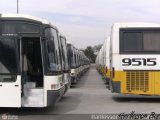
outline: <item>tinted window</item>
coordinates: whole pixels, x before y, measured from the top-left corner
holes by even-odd
[[[40,31],[40,26],[36,24],[24,22],[16,21],[3,21],[2,24],[2,34],[10,34],[25,33],[39,33]]]
[[[47,48],[48,56],[48,60],[49,66],[48,64],[49,70],[50,71],[56,71],[57,69],[57,61],[55,55],[56,57],[55,52],[53,48],[54,44],[54,42],[52,41],[47,41]]]
[[[76,67],[76,52],[74,47],[72,47],[72,54],[71,59],[72,57],[71,61],[71,65],[72,67]]]
[[[50,28],[47,28],[45,31],[46,44],[47,54],[48,64],[48,68],[49,72],[55,71],[59,71],[61,70],[61,66],[60,62],[59,53],[58,40],[56,30],[55,31]]]
[[[77,50],[75,48],[74,60],[75,58],[75,64],[77,68],[78,65],[78,59]]]
[[[18,52],[17,48],[18,44],[17,46],[17,41],[16,39],[6,38],[1,38],[0,41],[0,73],[3,74],[18,74],[18,57],[17,52],[18,54],[17,50]]]
[[[62,52],[64,64],[64,69],[67,70],[69,69],[68,63],[67,50],[66,43],[65,39],[61,37],[62,49],[63,51]]]
[[[73,46],[72,45],[68,45],[68,59],[70,67],[72,68],[76,67],[75,60],[75,51]]]
[[[46,29],[45,31],[46,45],[47,52],[48,66],[48,70],[51,71],[56,71],[57,69],[57,62],[55,52],[55,46],[53,41],[51,41],[51,33],[50,29]]]
[[[2,22],[2,34],[16,34],[17,32],[17,28],[18,26],[12,22]],[[17,27],[16,28],[16,26],[17,26]]]
[[[139,29],[141,30],[121,30],[120,33],[120,52],[123,53],[143,53],[156,52],[160,52],[160,31],[154,30],[156,31],[152,30],[145,30]]]
[[[160,51],[160,32],[145,32],[143,35],[143,40],[144,46],[143,46],[145,51]]]
[[[60,50],[59,45],[60,47],[58,40],[59,40],[57,31],[55,29],[51,29],[52,37],[51,35],[53,42],[54,40],[55,48],[55,52],[57,59],[58,66],[59,68],[59,72],[61,70],[61,66],[60,55]]]
[[[124,33],[123,36],[124,47],[124,51],[140,51],[142,48],[142,33]]]

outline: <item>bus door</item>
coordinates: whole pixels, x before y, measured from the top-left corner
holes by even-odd
[[[11,36],[13,37],[9,36],[5,35],[7,36],[0,37],[0,97],[1,95],[0,102],[0,107],[21,107],[21,79],[19,65],[19,46],[20,48],[19,43],[17,37]]]

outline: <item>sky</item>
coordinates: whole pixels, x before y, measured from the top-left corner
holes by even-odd
[[[111,26],[117,22],[145,22],[160,23],[160,0],[19,0],[19,13],[32,15],[35,16],[46,19],[53,23],[53,25],[57,26],[60,32],[61,33],[66,36],[67,40],[71,43],[78,48],[85,48],[88,46],[93,46],[98,44],[102,44],[106,38],[110,35]],[[0,0],[0,13],[16,13],[17,5],[17,0]]]

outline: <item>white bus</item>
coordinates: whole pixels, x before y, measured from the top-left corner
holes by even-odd
[[[83,51],[79,51],[79,65],[80,63],[79,70],[79,76],[81,77],[83,74],[84,73],[89,69],[90,65],[90,61],[85,55]]]
[[[110,54],[111,62],[111,88],[112,92],[114,92],[124,94],[130,94],[151,95],[160,95],[160,41],[160,24],[144,23],[117,23],[113,25],[111,32],[111,56]]]
[[[108,39],[105,39],[104,43],[100,50],[99,51],[99,52],[97,55],[95,63],[96,61],[96,67],[97,69],[101,74],[105,80],[105,82],[108,86],[110,79],[110,37],[106,38]]]
[[[0,102],[0,107],[46,107],[51,105],[55,103],[64,92],[65,88],[65,84],[63,81],[63,76],[62,65],[60,59],[59,39],[58,34],[59,34],[58,29],[45,20],[26,15],[16,14],[0,14],[0,93],[1,97]]]
[[[68,60],[67,49],[66,37],[62,35],[60,35],[61,44],[62,48],[62,57],[63,63],[62,67],[64,75],[65,88],[65,92],[69,89],[71,84],[70,77],[70,69]]]
[[[78,74],[77,71],[78,73],[77,59],[76,52],[76,48],[71,44],[67,44],[68,52],[68,58],[70,69],[71,83],[72,84],[77,83],[78,78]]]
[[[106,83],[109,84],[110,76],[110,37],[109,37],[105,40],[104,47],[104,58],[103,56],[104,62],[104,69],[103,72],[104,70],[104,74],[106,81]]]
[[[98,70],[101,75],[104,75],[105,64],[104,63],[104,45],[103,45],[100,50],[98,54],[97,59]]]
[[[77,82],[79,78],[82,74],[83,73],[90,67],[90,60],[85,56],[84,52],[81,51],[74,47],[72,44],[68,43],[67,45],[68,51],[68,58],[69,64],[71,71],[70,69],[71,84],[77,83]]]

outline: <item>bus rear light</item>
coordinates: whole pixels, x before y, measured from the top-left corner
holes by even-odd
[[[113,66],[112,71],[112,78],[116,77],[115,76],[115,68]]]
[[[106,74],[108,72],[108,68],[106,66]]]

